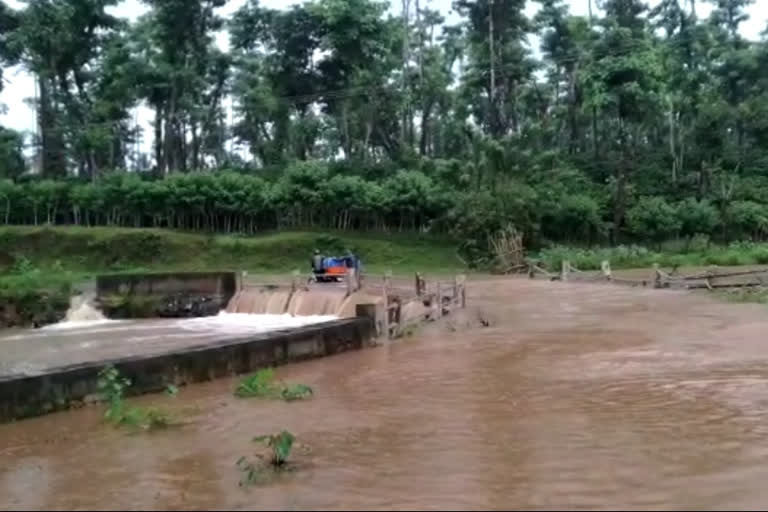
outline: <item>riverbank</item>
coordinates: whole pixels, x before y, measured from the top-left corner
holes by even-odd
[[[15,326],[37,326],[58,321],[66,313],[70,292],[99,274],[133,272],[244,270],[250,275],[290,276],[292,271],[307,272],[309,259],[316,248],[330,254],[339,254],[351,249],[361,257],[366,272],[382,274],[386,271],[407,275],[417,271],[427,271],[432,274],[454,274],[464,270],[464,265],[456,255],[456,245],[449,240],[419,235],[310,232],[306,231],[271,233],[250,237],[202,235],[155,229],[8,226],[0,229],[0,328]]]
[[[535,252],[529,256],[540,265],[550,270],[559,270],[561,261],[566,260],[580,270],[599,270],[603,261],[610,261],[612,269],[633,269],[650,268],[655,264],[664,267],[700,267],[714,265],[728,267],[763,265],[768,264],[768,243],[738,242],[726,246],[710,244],[687,244],[679,242],[668,242],[658,251],[635,245],[611,247],[583,248],[562,246],[556,246]]]
[[[209,235],[187,233],[158,229],[11,226],[0,228],[0,272],[9,272],[20,258],[24,258],[34,267],[44,270],[66,270],[78,274],[92,274],[96,272],[145,271],[205,271],[215,269],[235,269],[267,274],[282,273],[288,274],[295,269],[307,271],[312,251],[318,249],[330,254],[352,250],[361,257],[366,269],[371,272],[391,271],[408,273],[428,267],[433,272],[454,273],[464,269],[465,264],[456,256],[456,245],[453,241],[421,234],[321,232],[303,231],[268,232],[255,236]]]
[[[436,275],[448,275],[467,272],[466,265],[457,254],[457,242],[424,234],[324,232],[303,231],[269,232],[255,236],[208,235],[159,229],[5,226],[0,230],[0,327],[44,325],[60,319],[66,311],[68,294],[96,275],[106,273],[175,271],[246,270],[251,280],[266,276],[289,276],[293,270],[306,271],[311,253],[316,248],[328,253],[342,253],[350,248],[361,256],[367,274],[383,274],[386,270],[411,279],[414,272]],[[584,249],[569,247],[555,247],[532,252],[530,257],[555,272],[564,258],[581,271],[598,269],[602,260],[610,260],[613,270],[649,268],[656,262],[663,267],[716,265],[725,266],[768,264],[768,244],[738,243],[727,246],[676,243],[665,245],[661,252],[635,246]]]

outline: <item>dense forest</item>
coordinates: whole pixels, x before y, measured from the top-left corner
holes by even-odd
[[[21,134],[0,127],[0,222],[156,226],[246,233],[278,227],[329,227],[343,229],[414,230],[450,233],[463,239],[466,253],[482,252],[492,234],[511,224],[524,233],[527,244],[652,242],[698,235],[720,241],[764,238],[768,233],[768,40],[748,41],[739,32],[751,0],[661,0],[652,9],[639,0],[595,0],[588,17],[572,16],[563,0],[542,0],[533,19],[525,15],[526,0],[454,0],[459,23],[450,24],[424,0],[401,0],[394,6],[373,0],[312,0],[283,10],[270,9],[248,0],[227,19],[217,13],[227,0],[145,0],[149,12],[133,23],[108,14],[116,0],[27,0],[19,10],[0,2],[0,62],[4,68],[20,64],[37,78],[39,173],[25,172]],[[153,111],[152,155],[136,155],[137,130],[132,112],[140,104]],[[709,17],[696,14],[703,1],[713,6]],[[225,52],[215,41],[222,32],[230,39]],[[245,148],[251,157],[243,159],[234,147]]]

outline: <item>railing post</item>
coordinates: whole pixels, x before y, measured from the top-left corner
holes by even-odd
[[[438,318],[443,317],[442,297],[441,282],[438,280],[436,284],[436,298],[438,310]]]
[[[388,272],[384,274],[383,287],[383,295],[384,311],[383,330],[388,340],[391,336],[390,329],[390,319],[389,296],[389,277],[390,273]]]
[[[654,262],[653,267],[653,275],[652,277],[653,287],[659,289],[657,288],[662,288],[661,273],[659,269],[659,264]]]
[[[604,259],[601,263],[601,269],[603,274],[606,279],[610,281],[612,278],[612,274],[609,261]]]
[[[355,272],[355,268],[349,268],[345,275],[346,291],[346,295],[349,296],[355,291],[354,286]]]

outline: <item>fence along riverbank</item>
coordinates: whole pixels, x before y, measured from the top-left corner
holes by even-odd
[[[601,282],[660,289],[699,290],[703,289],[711,291],[722,289],[726,290],[743,289],[759,289],[768,288],[768,268],[729,270],[713,266],[705,270],[689,274],[682,274],[677,267],[665,272],[657,263],[648,271],[647,278],[620,277],[615,275],[608,260],[601,262],[601,271],[582,271],[575,267],[567,260],[562,260],[559,273],[554,273],[542,268],[533,262],[528,263],[527,274],[533,279],[541,276],[553,281]],[[640,272],[635,269],[634,273]]]

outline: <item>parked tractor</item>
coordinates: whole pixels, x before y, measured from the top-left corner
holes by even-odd
[[[310,277],[310,281],[319,282],[339,282],[344,280],[349,272],[355,270],[359,276],[361,268],[361,262],[359,258],[350,252],[346,256],[338,257],[329,257],[321,255],[320,251],[316,250],[313,256],[311,263],[312,273]]]

